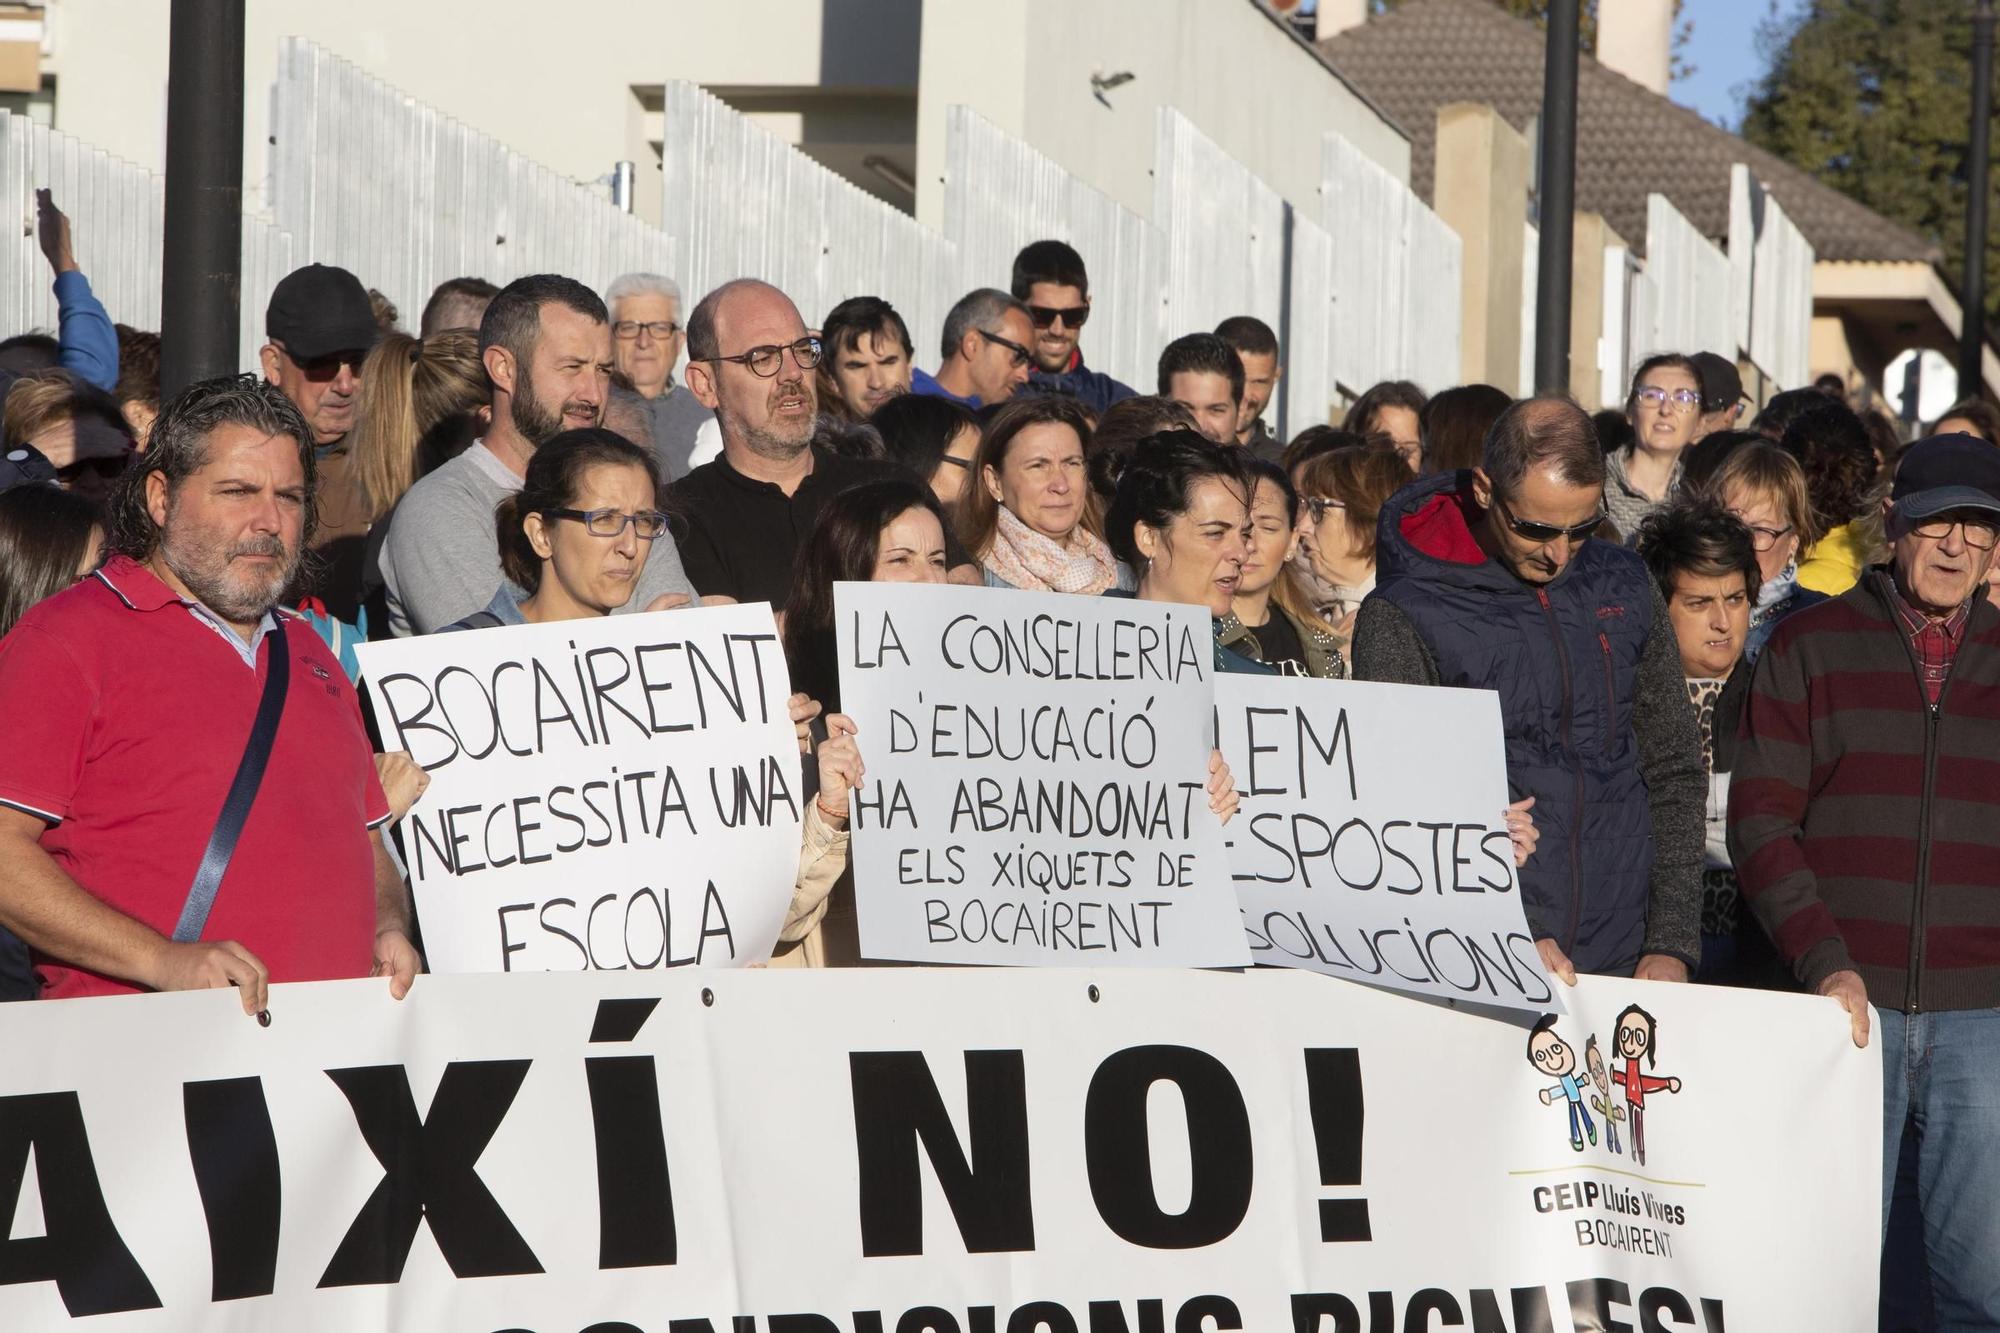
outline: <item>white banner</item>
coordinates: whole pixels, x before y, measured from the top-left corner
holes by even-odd
[[[232,994],[215,992],[0,1005],[0,1328],[138,1333],[392,1329],[628,1333],[1353,1333],[1458,1328],[1510,1333],[1863,1330],[1875,1325],[1881,1146],[1879,1056],[1852,1048],[1845,1015],[1827,999],[1586,978],[1554,1030],[1542,1032],[1296,971],[882,970],[423,977],[400,1005],[380,981],[274,987],[269,1029],[246,1019]]]
[[[853,846],[860,946],[869,958],[961,963],[1231,966],[1248,961],[1218,819],[1205,793],[1212,726],[1213,641],[1208,616],[1198,608],[1125,599],[895,584],[845,583],[835,586],[842,710],[856,719],[869,785],[853,803]]]
[[[1505,816],[1508,794],[1499,699],[1493,692],[1223,674],[1216,679],[1217,732],[1243,802],[1241,815],[1226,830],[1234,879],[1253,956],[1260,963],[1298,967],[1420,994],[1542,1012],[1562,1005],[1542,966],[1520,902]],[[1537,856],[1561,856],[1562,848],[1543,847]]]
[[[692,964],[737,965],[770,957],[792,895],[799,864],[803,805],[799,753],[787,710],[788,673],[768,605],[758,604],[482,629],[356,646],[385,744],[410,751],[432,781],[401,827],[427,958],[438,972],[647,969]]]

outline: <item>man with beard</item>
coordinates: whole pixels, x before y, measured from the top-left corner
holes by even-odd
[[[432,632],[488,606],[503,580],[495,529],[495,506],[522,487],[529,459],[540,445],[564,430],[600,426],[612,372],[612,335],[604,303],[587,287],[565,276],[547,274],[522,277],[504,287],[485,311],[480,328],[480,353],[492,385],[491,424],[485,436],[411,488],[395,511],[380,560],[392,630],[398,636]],[[663,595],[691,592],[672,539],[664,536],[656,542],[639,587],[623,612],[646,610]]]
[[[268,983],[385,975],[400,998],[421,964],[410,941],[408,896],[378,832],[389,817],[355,694],[332,654],[307,624],[275,608],[314,533],[315,429],[279,389],[244,377],[201,381],[183,392],[157,418],[147,451],[124,479],[107,518],[105,566],[36,606],[0,644],[0,818],[0,923],[32,946],[46,998],[237,986],[246,1014],[266,1011]]]
[[[852,458],[812,446],[817,403],[815,370],[823,354],[820,339],[808,333],[793,302],[774,286],[742,278],[708,293],[689,318],[687,388],[716,414],[723,441],[722,456],[698,467],[670,489],[678,511],[687,516],[688,532],[682,548],[688,576],[703,596],[767,602],[782,610],[792,580],[795,551],[811,532],[825,499],[860,482],[898,474],[892,465]],[[979,569],[947,536],[952,582],[979,584]]]

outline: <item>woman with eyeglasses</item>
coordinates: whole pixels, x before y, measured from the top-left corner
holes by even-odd
[[[979,562],[987,587],[1097,595],[1111,588],[1131,588],[1131,572],[1117,561],[1102,536],[1097,503],[1085,466],[1092,431],[1084,408],[1072,398],[1039,396],[1010,401],[995,412],[972,460],[971,477],[958,505],[957,522],[960,540]]]
[[[951,507],[968,490],[967,481],[982,434],[978,419],[961,404],[940,396],[903,393],[887,399],[866,421],[880,437],[883,459],[895,463],[929,487],[942,506]]]
[[[1407,468],[1399,454],[1384,444],[1353,444],[1307,458],[1293,473],[1300,502],[1298,514],[1298,545],[1292,564],[1307,604],[1318,618],[1333,629],[1345,672],[1356,611],[1375,584],[1377,518],[1381,509],[1409,479]]]
[[[1281,465],[1251,456],[1243,463],[1251,484],[1249,551],[1228,615],[1223,618],[1220,640],[1223,646],[1286,675],[1319,679],[1342,679],[1348,675],[1339,633],[1312,610],[1291,561],[1304,533],[1299,498]]]
[[[1626,404],[1626,416],[1634,431],[1633,443],[1606,455],[1605,507],[1610,520],[1628,545],[1645,518],[1673,497],[1682,479],[1682,456],[1699,427],[1702,398],[1699,369],[1688,356],[1665,353],[1645,360],[1635,373]]]
[[[1743,655],[1746,663],[1753,664],[1779,622],[1789,614],[1826,599],[1823,594],[1801,586],[1798,580],[1799,551],[1815,542],[1819,535],[1803,470],[1796,459],[1776,444],[1760,441],[1739,446],[1726,456],[1708,482],[1706,493],[1748,529],[1759,568],[1759,586],[1751,613]]]

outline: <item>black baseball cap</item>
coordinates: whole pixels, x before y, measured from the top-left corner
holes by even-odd
[[[1925,438],[1909,446],[1900,456],[1890,497],[1899,516],[1911,520],[1926,519],[1954,509],[1977,509],[2000,515],[2000,447],[1969,434],[1956,433]]]
[[[268,337],[281,343],[294,360],[308,361],[345,351],[371,349],[380,333],[367,292],[357,277],[343,268],[315,263],[292,271],[276,285],[267,308],[266,327]]]
[[[0,452],[0,491],[10,490],[17,486],[41,484],[54,485],[58,483],[58,471],[45,456],[33,446],[23,444],[10,446]]]
[[[1734,362],[1716,353],[1703,351],[1696,353],[1690,358],[1695,364],[1701,388],[1703,413],[1711,413],[1724,410],[1738,403],[1743,396],[1740,374]]]

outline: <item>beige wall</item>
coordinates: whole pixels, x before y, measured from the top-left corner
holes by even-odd
[[[1531,386],[1522,383],[1524,311],[1535,295],[1526,288],[1525,262],[1527,185],[1531,159],[1527,140],[1487,105],[1456,102],[1438,108],[1436,206],[1438,215],[1460,235],[1463,245],[1462,364],[1465,383],[1488,383],[1512,394],[1527,394]]]
[[[1318,217],[1322,130],[1337,130],[1400,179],[1408,180],[1408,143],[1402,132],[1319,62],[1313,52],[1249,0],[925,0],[918,120],[918,218],[936,227],[943,222],[944,114],[952,103],[966,103],[1141,216],[1152,216],[1157,107],[1173,104],[1214,141],[1296,206]],[[1136,78],[1095,99],[1091,74],[1129,72]]]
[[[270,92],[281,37],[305,36],[397,87],[574,179],[595,180],[622,158],[641,164],[640,199],[657,219],[658,174],[631,88],[679,79],[720,86],[871,88],[910,84],[921,0],[756,0],[756,4],[683,0],[570,0],[558,5],[492,0],[476,5],[429,0],[249,0],[246,6],[245,205],[262,207]],[[164,165],[169,0],[49,0],[53,55],[46,69],[57,76],[56,126],[121,157],[160,171]]]

